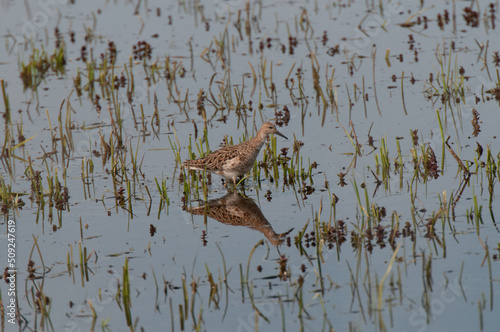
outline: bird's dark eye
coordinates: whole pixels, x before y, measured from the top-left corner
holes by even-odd
[[[267,127],[270,129],[273,129],[272,126]]]

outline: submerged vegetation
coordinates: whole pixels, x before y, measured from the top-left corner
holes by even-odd
[[[286,3],[181,1],[167,7],[161,2],[133,1],[127,4],[111,3],[102,8],[71,3],[59,6],[60,16],[26,4],[27,12],[50,17],[36,36],[20,38],[10,31],[4,39],[8,55],[0,81],[3,104],[4,138],[0,155],[0,225],[17,220],[17,322],[23,329],[64,330],[159,330],[168,322],[171,330],[213,330],[223,324],[230,330],[424,330],[431,325],[453,329],[487,330],[499,324],[494,305],[498,281],[500,248],[495,187],[500,177],[500,149],[495,131],[500,100],[500,45],[496,39],[497,3],[413,4],[363,1],[297,4]],[[290,140],[268,139],[251,170],[237,186],[225,186],[221,178],[205,172],[191,173],[182,168],[182,162],[252,138],[264,121],[272,121]],[[0,291],[0,311],[4,313],[8,299],[3,287]],[[82,28],[72,20],[83,11]],[[68,290],[64,296],[53,290],[57,287]],[[8,324],[2,319],[1,332]]]

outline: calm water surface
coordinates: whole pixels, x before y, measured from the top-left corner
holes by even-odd
[[[0,2],[0,29],[3,41],[0,56],[4,134],[0,172],[2,203],[1,262],[9,270],[8,257],[16,258],[11,270],[17,269],[15,293],[2,281],[0,291],[5,314],[1,330],[106,331],[146,330],[258,331],[496,331],[500,323],[498,316],[499,247],[497,188],[500,146],[497,137],[500,50],[496,2],[380,2],[363,1],[255,2],[217,1],[106,1]],[[269,161],[270,174],[257,167],[237,193],[229,192],[215,174],[206,186],[181,169],[178,161],[218,148],[225,139],[237,143],[254,135],[264,121],[276,121],[289,140],[276,137],[276,154],[299,174],[283,179],[290,171],[269,157],[270,149],[262,151],[258,159]],[[15,325],[8,321],[11,300],[17,307]],[[31,79],[26,68],[33,59]]]

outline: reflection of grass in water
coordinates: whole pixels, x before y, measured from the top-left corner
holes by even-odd
[[[132,323],[131,306],[132,306],[130,294],[129,268],[128,265],[128,257],[125,258],[125,263],[123,267],[123,276],[121,292],[121,296],[123,308],[125,315],[126,321],[128,326],[132,329]]]
[[[168,212],[168,208],[170,204],[170,200],[168,196],[168,192],[167,188],[166,181],[165,179],[162,179],[161,183],[161,187],[157,179],[156,177],[155,180],[157,187],[158,191],[160,194],[160,204],[159,211],[161,211],[164,205],[165,206],[167,207],[167,214]]]
[[[333,284],[325,272],[325,258],[333,253],[333,246],[339,258],[341,245],[350,238],[352,247],[360,260],[349,284],[353,293],[353,302],[356,297],[365,319],[361,292],[370,299],[368,312],[371,319],[378,310],[378,323],[381,330],[386,328],[381,312],[386,308],[392,313],[394,284],[402,291],[401,275],[395,272],[394,263],[399,262],[397,232],[424,234],[431,245],[446,250],[445,233],[449,230],[456,236],[454,207],[465,188],[469,186],[469,179],[461,183],[460,187],[447,196],[438,194],[439,206],[426,217],[418,212],[419,195],[437,176],[445,176],[445,146],[444,128],[448,120],[445,113],[438,116],[442,141],[441,166],[438,170],[434,147],[424,143],[416,143],[409,152],[396,141],[397,157],[391,158],[393,137],[382,136],[378,149],[374,155],[376,168],[373,173],[380,190],[391,196],[391,181],[398,181],[401,193],[406,188],[411,206],[410,216],[412,223],[407,222],[408,227],[400,228],[400,216],[396,210],[391,213],[391,227],[384,226],[386,208],[376,201],[377,188],[372,193],[369,182],[363,179],[359,186],[353,172],[365,166],[362,162],[368,155],[359,141],[354,128],[354,121],[350,123],[351,133],[345,132],[352,145],[353,161],[344,175],[352,176],[352,189],[357,199],[360,213],[352,223],[336,220],[336,203],[330,189],[322,161],[318,164],[310,159],[298,140],[294,137],[293,152],[280,150],[274,138],[266,145],[261,162],[256,163],[253,172],[258,182],[251,190],[261,190],[261,177],[273,181],[276,187],[292,191],[304,201],[311,194],[320,195],[322,189],[314,171],[325,173],[324,180],[333,211],[327,221],[321,221],[322,205],[313,216],[314,234],[306,233],[307,222],[296,238],[297,253],[307,255],[307,250],[314,244],[314,252],[307,260],[315,269],[309,276],[296,274],[289,278],[292,294],[265,298],[265,287],[261,287],[264,300],[280,304],[283,329],[285,325],[284,307],[289,303],[297,305],[299,309],[296,314],[302,327],[306,324],[304,318],[313,317],[308,306],[311,302],[321,302],[324,318],[328,315],[323,300],[329,291],[327,278]],[[214,69],[208,87],[183,90],[180,80],[193,71],[193,59],[197,52],[190,40],[191,70],[187,71],[182,62],[168,56],[161,60],[147,61],[148,46],[142,43],[136,47],[143,50],[143,58],[125,63],[120,76],[111,50],[103,52],[104,56],[99,62],[92,55],[92,49],[83,69],[79,69],[74,79],[75,91],[80,98],[85,90],[95,108],[109,105],[108,111],[111,122],[109,138],[100,132],[97,145],[100,150],[103,168],[108,166],[117,209],[121,208],[132,216],[138,185],[147,176],[140,171],[143,161],[139,155],[141,147],[139,139],[134,147],[128,136],[124,103],[120,102],[119,89],[125,88],[135,121],[135,115],[132,103],[141,69],[149,87],[157,87],[165,82],[168,102],[174,102],[186,120],[203,121],[204,134],[188,144],[188,158],[194,158],[195,150],[200,157],[210,151],[206,132],[214,119],[237,118],[245,127],[245,140],[248,117],[263,118],[268,108],[275,107],[281,102],[283,88],[277,78],[277,62],[266,56],[261,56],[256,68],[249,62],[250,74],[254,86],[248,92],[244,80],[236,86],[234,62],[239,50],[238,43],[232,39],[229,23],[201,54],[201,60]],[[307,106],[310,102],[308,94],[314,92],[322,127],[326,124],[328,106],[339,113],[339,106],[334,78],[335,68],[329,73],[328,64],[324,68],[319,53],[312,52],[315,43],[313,32],[315,27],[305,9],[297,19],[297,38],[290,29],[287,35],[295,41],[289,43],[297,54],[303,45],[310,51],[311,67],[305,66],[294,72],[296,63],[283,69],[288,72],[285,84],[291,100],[300,107],[303,130],[307,125]],[[182,302],[179,306],[181,328],[188,328],[187,322],[192,320],[195,329],[201,329],[203,308],[218,308],[222,297],[222,281],[226,286],[226,310],[229,304],[226,266],[224,260],[224,280],[217,283],[215,266],[206,264],[206,275],[193,276],[190,296],[186,277],[182,278]],[[66,121],[59,117],[55,127],[50,126],[52,151],[47,151],[44,162],[48,172],[36,181],[32,165],[30,171],[34,197],[42,206],[60,198],[62,189],[57,171],[49,170],[49,155],[68,161],[73,150],[71,108],[67,102]],[[428,94],[441,96],[450,108],[457,98],[464,100],[465,79],[460,74],[458,57],[437,55],[440,73],[437,81],[428,85]],[[490,208],[492,203],[494,185],[498,177],[498,161],[488,145],[486,162],[481,162],[479,154],[474,161],[477,182],[482,186],[484,172],[488,181]],[[392,249],[392,258],[381,280],[373,271],[361,272],[363,267],[368,268],[373,238],[382,249],[382,243],[389,243]],[[189,175],[181,169],[183,195],[210,198],[213,189],[206,174]],[[252,19],[250,2],[237,18],[237,29],[243,41],[243,30],[250,44],[260,38],[259,31],[260,18]],[[39,52],[36,56],[35,71],[26,64],[24,77],[29,78],[34,90],[42,84],[51,70],[48,65],[52,58]],[[258,282],[249,275],[249,263],[257,247],[253,247],[248,261],[246,277],[241,273],[241,289],[249,295],[256,318],[273,319],[258,308],[260,294],[252,287]],[[125,262],[121,301],[117,304],[124,307],[127,324],[132,327],[129,271],[127,259]],[[356,84],[346,85],[349,113],[361,96],[367,118],[367,93],[373,87],[365,88],[363,74],[361,90]],[[90,197],[90,183],[94,184],[94,159],[82,159],[82,175],[84,198]],[[426,288],[423,300],[430,316],[430,294],[427,289],[432,287],[432,260],[423,256],[423,276]],[[160,206],[170,204],[170,188],[164,179],[159,180],[155,177],[157,192],[146,189],[150,198],[158,195]],[[466,213],[479,232],[482,228],[481,195],[473,194],[473,206]],[[16,196],[11,187],[2,180],[0,187],[3,203],[13,209]],[[178,167],[182,164],[181,153],[182,149],[174,127],[175,142],[168,137]],[[149,103],[140,103],[142,130],[146,133]],[[254,106],[246,99],[256,91],[259,79],[262,85],[262,92]],[[154,116],[159,134],[161,112],[155,90],[155,111]],[[401,77],[401,96],[405,113],[414,111],[406,108],[403,80],[404,72]],[[87,265],[86,248],[80,245],[80,265]],[[315,276],[319,286],[310,297],[308,286]],[[210,291],[206,293],[198,292],[199,280],[206,281]],[[208,301],[199,301],[199,317],[195,315],[195,298],[208,296]],[[2,81],[5,109],[10,110],[9,100]],[[485,301],[478,302],[481,325]],[[126,86],[116,86],[116,79],[124,76]],[[193,10],[204,17],[203,8],[193,5]],[[169,299],[173,327],[174,321],[172,295]],[[197,103],[198,117],[192,113],[193,100]],[[92,302],[88,302],[95,322],[96,314]],[[280,272],[292,270],[285,263]],[[392,171],[399,172],[399,179],[392,177]],[[468,170],[459,165],[462,174],[468,174]],[[305,140],[306,148],[316,146]],[[223,73],[218,73],[218,66],[223,65]],[[66,185],[66,172],[61,181]],[[416,248],[414,244],[412,249],[414,257]],[[465,167],[472,167],[464,160]],[[88,273],[82,266],[82,273]],[[38,211],[44,214],[44,208]],[[367,262],[361,262],[364,256]]]
[[[55,49],[53,55],[48,55],[42,44],[41,49],[34,48],[32,45],[33,51],[28,62],[20,61],[20,75],[25,90],[30,89],[37,93],[37,89],[50,73],[51,71],[57,75],[64,75],[66,62],[65,57],[65,47],[63,42],[60,47]]]
[[[54,216],[53,208],[55,207],[59,223],[59,227],[62,227],[63,211],[69,211],[69,199],[70,199],[68,187],[61,184],[58,174],[57,167],[52,177],[48,166],[47,169],[46,186],[44,183],[41,171],[33,171],[33,169],[30,165],[27,170],[27,175],[31,182],[31,189],[30,200],[37,204],[36,220],[38,221],[40,217],[45,221],[46,208],[48,208],[47,214],[49,223],[52,223]],[[63,170],[63,181],[66,182],[66,172]],[[55,223],[53,226],[53,231],[57,230]]]
[[[37,321],[40,314],[40,327],[54,330],[51,317],[51,312],[52,300],[46,294],[44,288],[44,278],[49,269],[45,266],[43,256],[38,241],[38,237],[33,236],[33,245],[29,257],[28,269],[29,275],[26,281],[26,294],[28,303],[34,312],[35,321]],[[42,265],[41,267],[36,267],[33,256],[35,248]],[[41,275],[41,282],[36,282],[37,279],[36,274]],[[31,284],[30,288],[27,287]]]
[[[15,213],[19,213],[19,209],[22,209],[25,205],[25,201],[24,203],[23,199],[19,197],[27,194],[14,192],[12,190],[12,184],[6,184],[4,178],[0,174],[0,193],[1,209],[0,213],[4,215],[8,215],[11,210]]]

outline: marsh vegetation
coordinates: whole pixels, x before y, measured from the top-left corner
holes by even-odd
[[[169,3],[141,0],[128,2],[73,2],[51,6],[29,3],[1,2],[0,26],[4,32],[0,60],[3,133],[0,174],[1,246],[6,246],[8,220],[16,220],[18,328],[22,330],[64,331],[157,331],[167,326],[172,331],[236,331],[386,331],[465,330],[490,331],[500,325],[497,312],[500,242],[496,188],[500,175],[500,147],[496,132],[500,109],[500,41],[496,38],[498,2],[443,2],[345,1],[296,3],[255,1],[180,1]],[[223,146],[251,139],[264,121],[272,121],[288,140],[270,137],[244,182],[229,191],[219,177],[203,172],[189,172],[182,168],[183,160],[201,157]],[[8,284],[1,283],[0,308],[6,309]],[[2,332],[13,327],[2,319]]]

